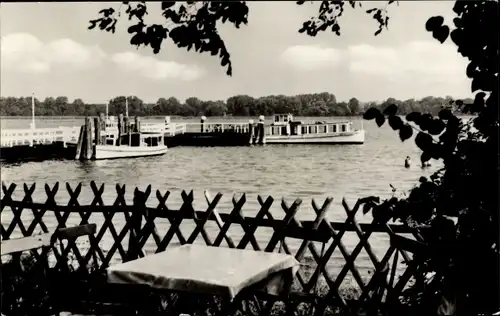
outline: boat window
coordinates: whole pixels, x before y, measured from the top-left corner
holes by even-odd
[[[287,126],[283,126],[281,129],[281,135],[288,135],[287,130]]]
[[[279,116],[275,116],[275,122],[279,122]]]
[[[346,125],[344,124],[340,125],[342,126],[342,132],[346,132]]]
[[[337,125],[335,124],[333,125],[332,126],[332,132],[336,133],[337,131]]]

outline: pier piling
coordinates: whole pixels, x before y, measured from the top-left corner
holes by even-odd
[[[254,136],[254,122],[251,118],[249,121],[249,144],[251,145],[253,144]]]
[[[80,128],[80,131],[78,140],[76,150],[75,160],[79,160],[82,156],[81,157],[82,152],[84,137],[85,139],[85,127],[83,124]]]
[[[118,121],[118,133],[117,146],[120,146],[122,142],[122,137],[124,134],[124,129],[125,131],[124,124],[124,119],[123,114],[119,114]]]
[[[265,118],[262,114],[260,117],[259,115],[259,121],[257,126],[258,130],[258,139],[257,139],[259,144],[265,144],[265,121],[264,123]]]
[[[94,120],[94,133],[95,145],[101,145],[101,124],[100,117],[95,117]]]
[[[203,133],[204,131],[204,125],[206,124],[204,124],[206,120],[206,116],[201,116],[201,118],[200,122],[201,128],[200,132]]]
[[[92,156],[94,152],[93,139],[93,132],[92,134],[93,126],[93,122],[92,118],[88,117],[87,116],[85,120],[86,136],[86,142],[85,146],[86,150],[85,155],[85,159],[88,160],[92,159]]]

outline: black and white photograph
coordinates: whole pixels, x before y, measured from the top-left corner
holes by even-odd
[[[0,2],[0,238],[1,316],[95,316],[99,315],[246,316],[421,316],[431,315],[466,316],[500,315],[499,120],[499,0],[315,1],[166,1],[134,2],[78,1]]]

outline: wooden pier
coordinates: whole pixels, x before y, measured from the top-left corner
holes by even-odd
[[[75,159],[75,157],[87,159],[91,156],[93,143],[102,143],[105,130],[112,133],[117,132],[120,127],[122,136],[130,132],[155,133],[163,133],[166,143],[175,136],[184,134],[186,130],[186,125],[181,123],[170,123],[170,117],[166,117],[164,123],[142,123],[138,117],[131,120],[127,117],[123,117],[119,127],[113,120],[112,124],[106,124],[103,116],[93,118],[89,117],[85,118],[85,125],[81,126],[46,128],[15,129],[1,130],[0,147],[1,151],[0,158],[6,161],[42,160],[55,158],[66,159]]]
[[[247,122],[208,122],[206,117],[202,116],[199,123],[172,123],[167,115],[163,123],[144,123],[139,117],[131,118],[121,115],[116,119],[112,117],[106,118],[102,115],[98,117],[85,119],[85,125],[80,127],[64,127],[41,129],[3,130],[1,139],[2,159],[15,160],[57,158],[82,159],[92,159],[94,145],[102,145],[113,139],[105,137],[111,133],[120,139],[117,145],[129,143],[132,134],[147,133],[156,133],[164,135],[163,140],[164,144],[170,148],[178,146],[242,146],[272,144],[364,144],[364,130],[354,130],[351,122],[312,122],[306,123],[294,120],[291,114],[276,114],[271,125],[266,126],[264,116],[260,116],[256,122],[252,119]]]

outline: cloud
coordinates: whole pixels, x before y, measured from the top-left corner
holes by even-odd
[[[281,60],[290,66],[298,70],[307,71],[317,70],[327,68],[334,68],[339,65],[343,57],[342,51],[334,48],[325,48],[318,45],[295,45],[287,48],[280,56]]]
[[[382,76],[386,79],[392,81],[419,76],[418,80],[423,81],[427,80],[432,82],[446,80],[452,77],[457,78],[462,78],[468,61],[457,54],[456,47],[450,44],[441,44],[436,41],[414,41],[406,44],[392,47],[374,46],[363,44],[351,46],[345,49],[330,48],[313,45],[291,46],[284,50],[280,57],[281,61],[299,71],[311,71],[334,68],[342,64],[347,65],[350,72],[354,74],[360,74],[372,76]]]
[[[445,77],[458,77],[463,76],[467,61],[456,52],[456,48],[452,45],[429,41],[414,41],[404,45],[393,47],[379,47],[363,44],[349,47],[347,51],[350,61],[349,66],[350,72],[371,75],[392,77],[395,79],[399,79],[403,77],[414,77],[419,76],[419,80],[424,76],[428,76],[432,80]]]
[[[75,69],[77,70],[88,69],[99,65],[106,55],[98,46],[85,46],[70,39],[60,39],[45,43],[41,41],[36,37],[27,33],[14,33],[2,37],[0,46],[1,68],[30,73],[45,73],[56,67],[63,67],[66,69]]]
[[[172,61],[161,61],[149,56],[143,56],[133,52],[123,52],[112,55],[111,59],[115,64],[125,71],[130,72],[135,72],[147,78],[155,80],[173,79],[174,78],[186,81],[196,80],[205,74],[204,70],[195,65],[188,65],[179,63]]]

